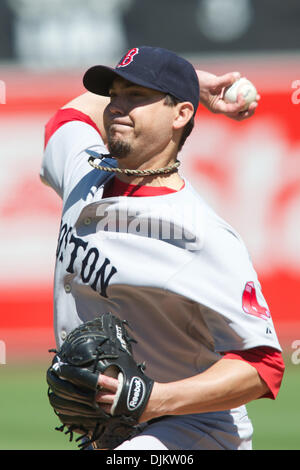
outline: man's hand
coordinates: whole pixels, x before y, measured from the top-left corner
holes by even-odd
[[[98,383],[100,390],[96,396],[96,401],[106,413],[110,414],[112,405],[116,397],[118,386],[118,380],[112,377],[101,374],[99,374]]]
[[[58,430],[63,431],[67,426],[67,433],[73,433],[84,434],[89,437],[88,443],[96,442],[100,449],[113,448],[136,433],[136,426],[150,397],[154,381],[143,373],[146,367],[144,363],[137,364],[133,356],[132,343],[136,341],[130,336],[126,320],[121,320],[109,311],[92,320],[82,323],[70,332],[62,344],[59,350],[53,350],[55,354],[46,375],[48,387],[48,396],[50,404],[63,425]],[[103,407],[97,406],[98,394]]]
[[[111,408],[113,403],[116,398],[116,395],[118,387],[118,380],[112,377],[107,376],[99,373],[98,381],[98,385],[100,389],[96,396],[96,401],[100,406],[102,410],[109,414],[111,413]],[[158,412],[161,399],[160,392],[160,384],[154,381],[153,389],[149,399],[149,406],[147,405],[145,410],[139,420],[139,424],[149,420],[161,415],[156,413]]]
[[[204,372],[185,379],[167,383],[154,382],[152,392],[145,409],[139,419],[139,424],[164,415],[181,415],[195,413],[201,413],[217,411],[222,411],[240,406],[265,395],[270,390],[252,365],[242,360],[230,359],[221,359]],[[97,384],[106,389],[99,392],[96,398],[102,409],[109,413],[118,387],[118,381],[114,378],[100,375]]]
[[[223,114],[232,119],[239,121],[252,117],[259,102],[260,96],[258,95],[256,101],[250,104],[249,108],[243,112],[242,109],[245,104],[245,102],[241,95],[238,96],[238,101],[235,103],[226,103],[223,98],[225,88],[226,88],[232,84],[241,77],[240,72],[235,72],[227,73],[221,76],[217,76],[208,72],[196,70],[200,86],[200,101],[207,109],[216,114]]]

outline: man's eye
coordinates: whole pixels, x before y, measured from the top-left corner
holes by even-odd
[[[130,92],[130,95],[134,97],[141,97],[143,96],[142,92],[138,91],[134,91]]]

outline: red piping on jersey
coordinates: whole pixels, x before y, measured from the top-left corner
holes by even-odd
[[[63,109],[59,109],[54,115],[47,123],[45,127],[44,144],[45,148],[47,144],[52,135],[63,125],[69,122],[75,121],[79,121],[84,122],[90,125],[101,135],[100,131],[97,126],[94,122],[89,116],[82,112],[73,108],[65,108]]]
[[[172,193],[177,192],[177,190],[162,186],[163,187],[159,187],[140,185],[135,185],[126,183],[122,181],[117,177],[115,177],[107,184],[104,190],[103,196],[104,198],[111,197],[123,196],[136,197],[146,197],[164,195]],[[184,188],[185,182],[182,186],[180,189]]]

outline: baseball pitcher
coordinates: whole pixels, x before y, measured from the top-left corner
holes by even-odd
[[[44,157],[41,172],[41,179],[55,190],[64,203],[57,246],[54,288],[54,322],[56,341],[55,355],[47,373],[50,402],[63,425],[59,428],[70,434],[77,433],[82,443],[103,449],[142,450],[250,449],[253,429],[245,405],[255,399],[277,397],[284,369],[280,347],[267,303],[263,296],[258,278],[240,234],[217,214],[193,188],[179,170],[180,161],[178,154],[192,130],[199,102],[213,112],[239,121],[253,116],[258,101],[245,110],[242,97],[235,103],[227,103],[222,99],[224,89],[240,77],[236,72],[218,77],[207,72],[195,70],[192,64],[170,51],[156,47],[142,46],[133,48],[122,57],[115,68],[97,65],[87,70],[82,81],[88,91],[60,109],[46,125]]]

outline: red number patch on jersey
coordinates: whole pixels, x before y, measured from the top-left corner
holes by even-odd
[[[117,68],[122,67],[128,66],[133,60],[134,56],[139,53],[139,49],[138,48],[134,48],[130,50],[126,54],[123,59],[117,66]]]
[[[258,303],[254,282],[248,282],[245,287],[243,294],[242,301],[243,310],[247,313],[254,316],[261,318],[265,320],[271,317],[270,312],[268,309],[262,306]]]

